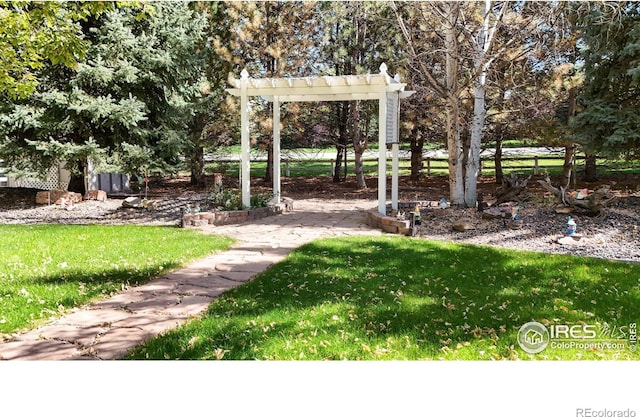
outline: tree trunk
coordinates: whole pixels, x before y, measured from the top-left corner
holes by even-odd
[[[458,54],[456,31],[456,21],[458,13],[451,10],[447,17],[448,23],[445,29],[445,40],[446,50],[445,55],[446,89],[447,93],[446,100],[447,114],[446,119],[446,123],[449,171],[449,183],[451,206],[460,207],[464,205],[464,181],[462,157],[462,147],[460,127],[460,105],[459,98],[456,92],[458,85],[458,71],[457,52]],[[447,7],[452,8],[460,7],[455,3],[446,3]]]
[[[562,173],[560,182],[562,187],[566,188],[570,185],[572,172],[573,168],[573,162],[575,155],[575,146],[576,145],[572,144],[565,147],[565,153]]]
[[[485,1],[484,20],[482,28],[478,35],[478,54],[475,64],[477,68],[481,68],[481,72],[474,84],[474,115],[472,121],[469,148],[465,166],[465,182],[464,199],[467,207],[475,207],[477,196],[477,182],[480,164],[480,150],[486,113],[485,103],[486,87],[486,78],[488,70],[488,64],[482,61],[487,52],[488,45],[487,44],[488,40],[490,1]]]
[[[337,125],[338,127],[338,139],[336,145],[336,154],[335,169],[333,175],[333,182],[336,183],[341,181],[341,167],[344,160],[345,179],[346,177],[346,160],[347,142],[348,142],[346,129],[348,116],[348,102],[336,102],[335,105]]]
[[[205,186],[205,172],[204,149],[202,145],[196,145],[190,159],[190,166],[191,174],[190,181],[191,185],[198,187],[199,186]]]
[[[448,99],[447,124],[447,139],[449,154],[448,158],[449,172],[449,184],[451,205],[459,207],[464,205],[464,184],[462,156],[462,145],[461,141],[458,117],[459,111],[459,104],[456,97]]]
[[[265,183],[269,186],[273,186],[273,175],[272,177],[273,171],[274,161],[273,144],[271,140],[266,141],[267,155],[267,161],[266,170],[264,178]]]
[[[597,170],[596,155],[589,153],[585,155],[585,166],[584,181],[589,182],[597,182]]]
[[[562,174],[561,177],[561,186],[566,188],[570,185],[576,149],[575,143],[565,146],[565,155]],[[568,125],[575,115],[576,111],[577,97],[577,92],[575,87],[571,87],[568,91]]]
[[[352,139],[354,147],[354,170],[356,178],[356,185],[357,189],[367,189],[364,173],[363,158],[363,154],[366,149],[366,140],[363,141],[360,129],[360,101],[351,102],[352,114]]]
[[[339,144],[336,144],[336,152],[335,167],[333,173],[333,183],[337,183],[341,181],[341,174],[343,154],[345,150],[344,147]]]
[[[419,128],[415,127],[412,131],[410,146],[411,156],[411,173],[410,177],[411,181],[418,181],[421,175],[423,166],[423,160],[422,156],[424,143],[424,138]]]
[[[485,58],[489,50],[492,36],[489,32],[490,23],[489,19],[491,7],[491,0],[485,0],[484,4],[483,23],[482,27],[477,36],[475,67],[480,71],[474,85],[474,102],[473,111],[474,113],[471,125],[470,139],[465,164],[465,203],[467,207],[475,207],[477,202],[477,181],[480,171],[480,150],[483,134],[483,130],[486,117],[486,105],[485,101],[486,93],[486,79],[489,68],[489,62]]]
[[[70,183],[69,181],[68,191],[75,192],[85,195],[87,191],[85,184],[85,175],[84,177],[85,169],[85,165],[82,161],[78,161],[75,170],[70,170],[71,172]]]
[[[496,135],[496,145],[494,157],[495,172],[496,184],[503,184],[504,176],[502,165],[502,150],[503,140],[502,135]]]

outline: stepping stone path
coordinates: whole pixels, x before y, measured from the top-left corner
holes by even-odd
[[[213,300],[226,291],[249,281],[272,265],[284,259],[291,250],[318,238],[363,235],[381,235],[381,231],[365,225],[366,211],[372,207],[372,201],[360,200],[347,202],[304,200],[296,202],[295,210],[249,223],[220,226],[203,226],[202,232],[232,236],[238,241],[230,250],[213,255],[140,286],[127,289],[111,298],[77,310],[42,327],[17,336],[11,340],[0,344],[0,360],[72,360],[76,359],[111,360],[123,357],[128,351],[150,338],[184,323],[190,318],[202,314]]]

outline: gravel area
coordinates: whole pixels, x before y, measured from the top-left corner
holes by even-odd
[[[579,213],[572,214],[578,225],[578,235],[583,237],[574,244],[562,244],[557,242],[563,235],[567,219],[567,214],[558,214],[548,205],[524,201],[520,207],[520,215],[524,224],[521,229],[511,230],[503,219],[484,220],[475,209],[423,209],[422,214],[423,223],[416,237],[464,243],[478,244],[550,253],[559,253],[619,260],[640,263],[640,192],[636,192],[619,199],[603,217],[592,217]],[[204,201],[206,194],[193,192],[170,197],[153,197],[157,202],[157,209],[153,211],[122,207],[122,199],[110,198],[106,202],[86,201],[67,208],[54,205],[36,206],[28,192],[22,191],[25,197],[10,201],[14,196],[3,195],[0,190],[0,223],[19,224],[55,223],[64,224],[119,224],[178,225],[181,207]],[[374,198],[353,195],[349,198],[345,196],[313,198],[294,198],[294,210],[332,211],[341,210],[370,210],[378,205]],[[452,223],[465,218],[474,228],[463,233],[452,230]]]
[[[132,208],[122,208],[123,199],[109,199],[105,202],[93,201],[84,201],[68,207],[53,205],[33,206],[16,209],[0,209],[0,222],[7,224],[33,224],[44,223],[67,224],[133,224],[156,225],[176,225],[180,215],[179,208],[192,200],[188,199],[158,199],[158,209],[154,211]]]
[[[422,212],[423,223],[419,228],[417,236],[424,238],[462,243],[478,244],[532,251],[604,258],[632,262],[640,262],[640,196],[630,196],[622,199],[607,211],[606,215],[599,217],[590,216],[577,212],[570,214],[577,224],[576,239],[568,239],[565,232],[568,215],[556,213],[553,207],[548,207],[523,204],[519,212],[523,223],[520,229],[510,229],[508,221],[501,219],[486,220],[474,209],[451,210],[427,209]],[[452,230],[452,223],[465,219],[475,229],[459,232]]]

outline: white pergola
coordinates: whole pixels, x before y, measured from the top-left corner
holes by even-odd
[[[387,74],[387,67],[384,63],[379,68],[380,74],[308,77],[296,78],[250,78],[246,69],[242,71],[239,79],[232,78],[229,82],[234,88],[225,90],[231,94],[241,98],[241,164],[240,177],[243,205],[250,208],[250,164],[249,97],[259,96],[273,103],[273,190],[275,201],[279,202],[281,197],[280,146],[280,104],[287,102],[311,102],[334,101],[379,100],[379,146],[378,169],[378,211],[382,214],[386,214],[386,181],[387,143],[392,145],[392,208],[398,209],[398,155],[399,99],[410,96],[414,91],[404,91],[405,84],[399,82],[399,76],[391,77]]]

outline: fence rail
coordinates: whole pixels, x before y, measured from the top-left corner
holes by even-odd
[[[323,158],[281,158],[282,176],[290,177],[292,173],[313,171],[333,176],[335,168],[335,160]],[[565,156],[549,154],[551,155],[525,156],[506,156],[501,159],[503,169],[531,169],[536,176],[542,169],[551,168],[558,168],[558,164],[550,165],[541,163],[541,161],[556,160],[563,160]],[[115,181],[112,174],[91,174],[90,179],[90,188],[102,189],[109,184],[109,192],[127,191],[129,187],[127,176],[119,177]],[[437,171],[442,172],[448,170],[448,157],[424,157],[422,164],[423,170],[428,176]],[[0,159],[0,187],[15,186],[21,186],[5,175],[6,168]],[[480,159],[480,173],[484,169],[494,169],[493,164],[494,160],[493,156],[487,156]],[[239,170],[240,158],[217,158],[208,162],[237,165]],[[401,170],[408,170],[411,159],[407,157],[400,157]],[[378,158],[366,157],[362,162],[377,162]],[[377,167],[365,167],[365,172],[377,172]],[[252,162],[265,163],[264,159],[255,158]],[[577,155],[576,160],[584,160],[584,155]],[[308,166],[311,164],[322,164],[322,166]],[[527,164],[520,164],[520,162],[530,162]],[[353,159],[347,161],[352,163]],[[390,171],[390,164],[388,170]]]
[[[305,172],[310,171],[323,172],[327,175],[333,175],[335,168],[335,160],[320,158],[306,159],[308,158],[282,158],[281,163],[282,175],[286,177],[290,177],[292,172],[301,171]],[[558,164],[551,165],[547,164],[542,164],[541,161],[556,160],[563,161],[565,156],[559,155],[540,155],[538,156],[508,156],[501,159],[503,169],[531,169],[535,175],[538,175],[542,169],[553,168],[559,168]],[[448,171],[448,157],[423,157],[422,167],[426,174],[430,175],[436,171]],[[494,160],[493,156],[487,156],[480,159],[480,173],[484,169],[494,169]],[[239,158],[219,158],[209,162],[227,164],[240,164]],[[399,157],[399,163],[404,164],[400,169],[409,170],[410,157]],[[377,162],[378,158],[364,157],[362,162]],[[250,161],[253,163],[265,163],[265,159],[257,159]],[[377,168],[369,168],[365,167],[365,170],[371,172],[377,172]],[[577,155],[576,160],[584,160],[584,155]],[[528,164],[512,164],[515,162],[531,162]],[[323,164],[323,166],[309,166],[309,164]],[[304,165],[296,168],[297,164]],[[353,163],[353,158],[348,161]]]

